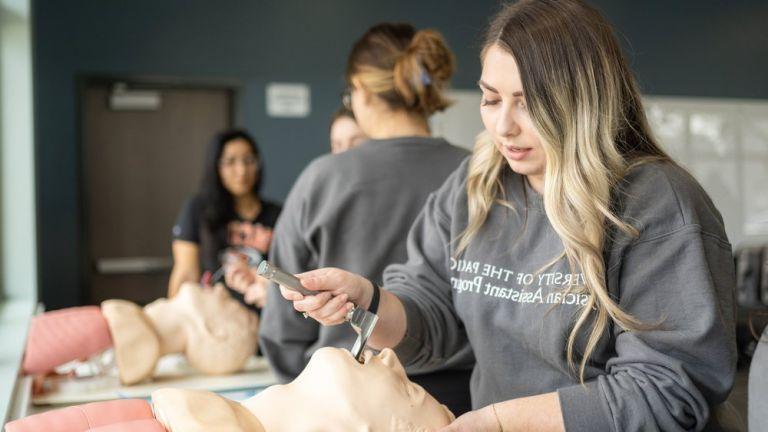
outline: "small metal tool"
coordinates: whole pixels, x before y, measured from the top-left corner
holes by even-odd
[[[363,363],[363,351],[370,336],[378,320],[378,316],[357,306],[355,306],[346,316],[346,320],[359,335],[350,351],[354,357],[359,362]],[[299,279],[293,275],[282,270],[266,260],[264,260],[258,265],[257,274],[287,288],[305,295],[316,295],[318,292],[311,291],[302,286]]]
[[[266,260],[262,260],[257,269],[257,274],[270,280],[289,289],[300,293],[304,295],[314,295],[318,293],[308,290],[300,284],[300,280],[293,275],[284,271],[281,269],[275,266]]]

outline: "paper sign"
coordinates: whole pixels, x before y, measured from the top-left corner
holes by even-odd
[[[268,116],[272,117],[287,118],[298,118],[307,117],[310,112],[310,90],[309,85],[301,83],[268,83],[266,89],[266,108]]]

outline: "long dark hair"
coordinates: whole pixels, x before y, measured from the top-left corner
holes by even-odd
[[[214,136],[208,147],[206,158],[203,178],[200,187],[199,194],[204,202],[203,211],[203,223],[205,228],[214,231],[236,217],[234,198],[230,192],[224,187],[219,174],[219,164],[225,145],[235,140],[243,140],[249,145],[257,161],[257,173],[251,191],[258,200],[264,173],[259,148],[254,138],[247,131],[240,129],[229,129],[221,132]]]

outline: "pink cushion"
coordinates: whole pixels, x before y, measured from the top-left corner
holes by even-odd
[[[6,432],[31,432],[35,431],[58,432],[84,432],[97,427],[143,419],[155,419],[151,407],[145,400],[135,399],[118,400],[92,403],[88,404],[63,408],[34,415],[8,423],[5,428]]]
[[[143,419],[145,420],[136,420],[128,422],[117,423],[105,426],[89,429],[88,432],[166,432],[166,430],[161,423],[156,420]]]
[[[108,325],[98,306],[86,306],[47,312],[33,318],[30,328],[23,365],[23,371],[28,374],[40,374],[50,372],[56,367],[73,360],[85,359],[107,349],[112,346]]]

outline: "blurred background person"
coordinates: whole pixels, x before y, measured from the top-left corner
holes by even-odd
[[[353,112],[360,129],[369,139],[351,150],[323,156],[313,161],[299,177],[288,196],[284,211],[275,229],[270,258],[275,264],[292,273],[298,273],[325,266],[355,269],[376,284],[381,282],[383,269],[390,263],[401,262],[406,258],[406,237],[411,224],[423,206],[427,198],[468,155],[466,151],[450,144],[443,139],[431,137],[428,117],[450,105],[444,93],[454,69],[454,57],[440,34],[432,30],[417,30],[410,24],[383,23],[370,28],[354,45],[348,59],[346,74],[348,89],[343,98],[344,105]],[[316,321],[303,319],[274,287],[268,290],[266,305],[262,312],[260,345],[279,380],[286,383],[300,374],[315,350],[328,345],[350,349],[357,336],[350,326],[320,327]],[[458,415],[469,409],[469,378],[474,359],[468,358],[441,371],[410,376]]]
[[[174,264],[168,287],[168,298],[173,297],[183,282],[189,281],[210,284],[223,280],[223,272],[219,271],[226,260],[237,260],[243,257],[234,251],[254,253],[265,256],[268,251],[274,226],[281,208],[278,204],[262,199],[259,194],[264,172],[257,143],[245,130],[233,129],[219,133],[211,142],[206,159],[205,172],[198,194],[188,200],[184,205],[173,228],[173,239],[172,247]],[[243,302],[242,294],[233,294]]]
[[[352,111],[346,107],[342,106],[333,114],[330,126],[330,131],[331,149],[332,153],[339,153],[353,148],[368,139],[367,135],[361,130]]]

